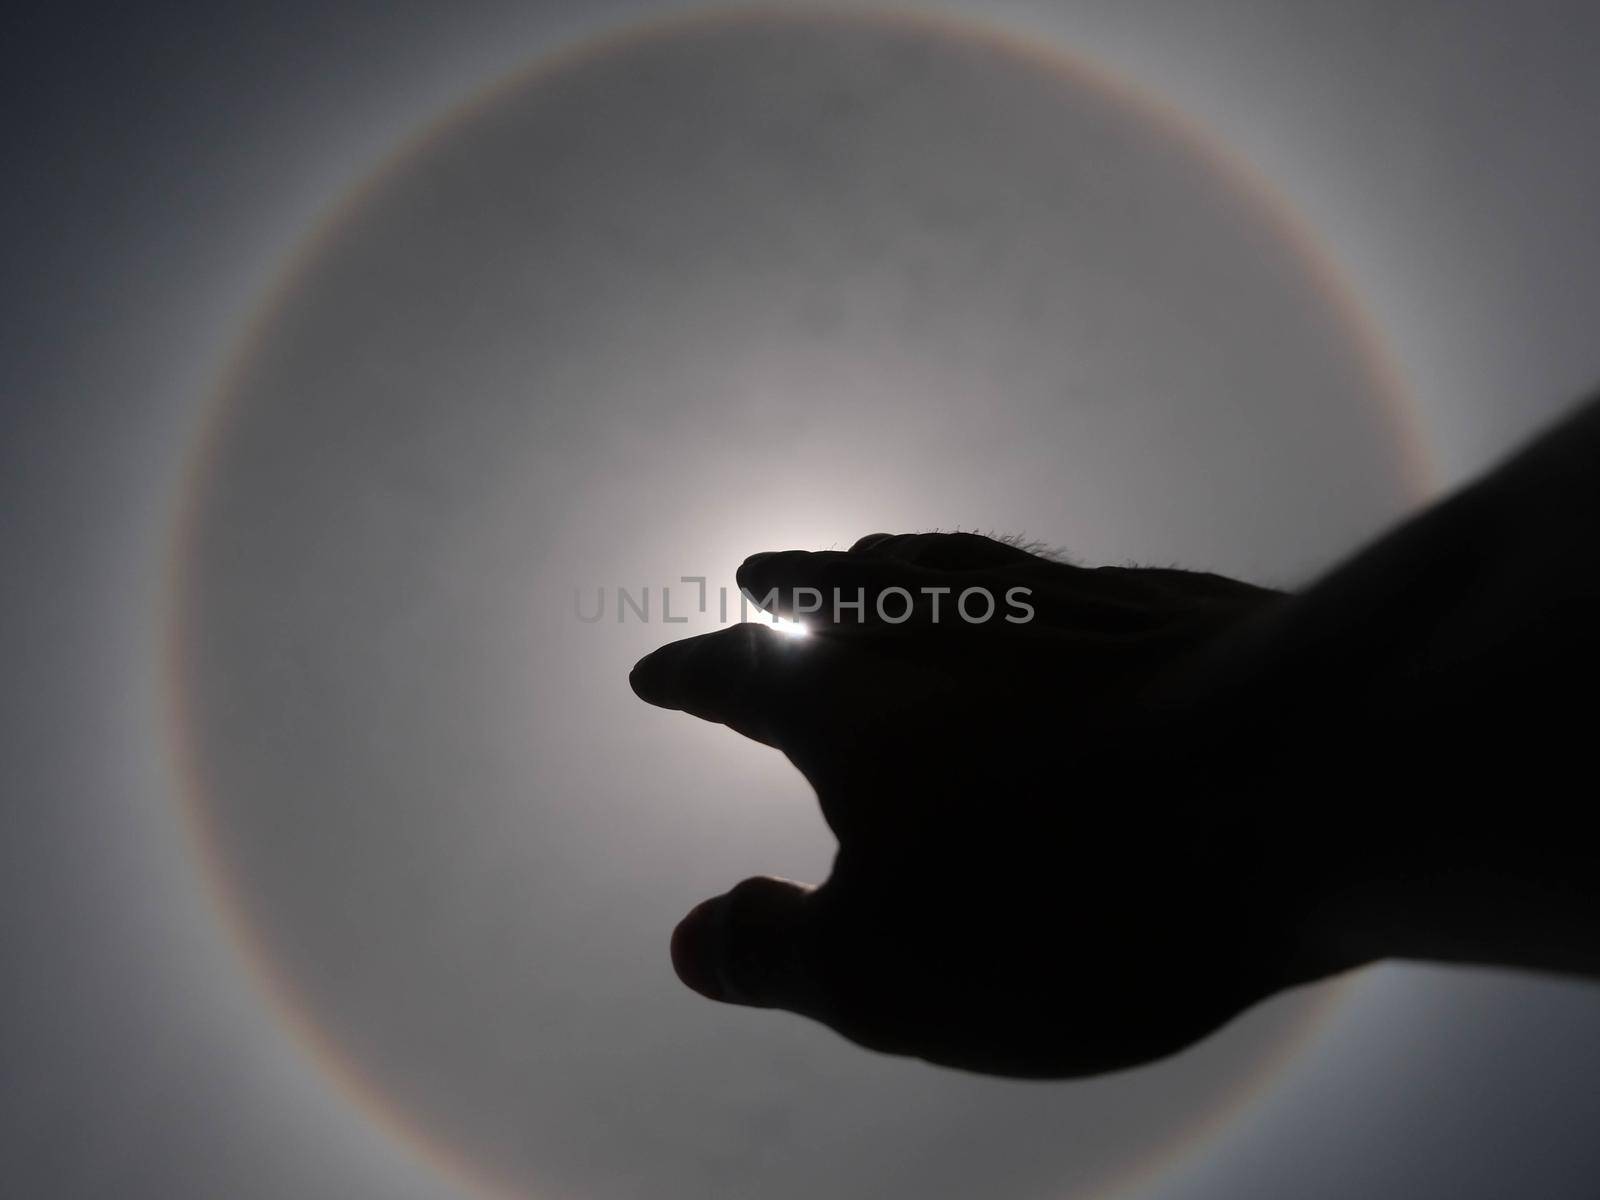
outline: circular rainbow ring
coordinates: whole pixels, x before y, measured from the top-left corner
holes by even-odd
[[[1296,253],[1312,284],[1351,338],[1383,408],[1389,431],[1401,451],[1405,482],[1419,502],[1434,491],[1435,472],[1418,429],[1417,417],[1384,341],[1339,271],[1300,217],[1256,170],[1181,112],[1096,64],[1057,46],[964,19],[918,13],[741,8],[680,13],[594,34],[543,56],[483,88],[406,138],[333,203],[286,257],[241,332],[185,456],[174,499],[167,562],[161,673],[172,771],[189,853],[216,914],[251,983],[278,1020],[344,1097],[451,1182],[478,1196],[528,1200],[529,1193],[468,1158],[390,1100],[317,1022],[265,948],[241,902],[215,838],[188,717],[184,685],[190,549],[236,385],[257,351],[262,334],[306,270],[363,207],[405,164],[518,89],[654,39],[701,27],[743,22],[844,21],[902,28],[977,43],[1031,67],[1066,77],[1155,124],[1231,184],[1238,199]],[[1285,1046],[1155,1154],[1130,1166],[1101,1193],[1104,1197],[1133,1191],[1170,1171],[1211,1142],[1255,1105],[1314,1041],[1354,984],[1337,983]]]

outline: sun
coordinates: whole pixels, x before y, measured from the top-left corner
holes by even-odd
[[[760,609],[753,609],[747,618],[751,621],[767,625],[777,632],[790,637],[805,637],[808,633],[808,627],[801,622],[775,615]]]

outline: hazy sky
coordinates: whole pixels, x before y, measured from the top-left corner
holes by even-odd
[[[4,1088],[7,1187],[24,1196],[471,1196],[453,1158],[530,1196],[1408,1196],[1589,1195],[1600,1013],[1592,987],[1397,967],[1271,1005],[1184,1058],[1101,1082],[1039,1086],[990,1081],[869,1055],[796,1018],[708,1005],[671,978],[665,935],[692,903],[755,871],[817,878],[830,847],[803,783],[770,751],[633,702],[624,674],[639,652],[696,627],[576,622],[571,593],[709,575],[714,587],[753,549],[844,543],[869,530],[955,525],[1027,532],[1086,560],[1179,562],[1292,585],[1542,422],[1600,373],[1582,318],[1596,310],[1597,91],[1581,70],[1598,28],[1578,7],[1197,5],[985,7],[984,22],[1118,70],[1246,160],[1298,217],[1219,164],[1204,143],[1099,85],[990,40],[885,21],[700,21],[524,75],[395,159],[401,140],[516,66],[645,10],[268,8],[28,30],[14,39],[5,274],[3,497],[7,557]],[[180,732],[161,648],[173,604],[183,603]],[[227,397],[203,471],[188,470],[203,415]],[[1393,406],[1408,394],[1431,484]],[[1352,306],[1389,342],[1393,371],[1373,356]],[[191,534],[169,573],[174,523],[186,510]]]

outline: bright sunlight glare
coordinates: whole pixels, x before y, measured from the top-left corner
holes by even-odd
[[[750,612],[749,619],[755,622],[765,624],[772,627],[775,631],[792,637],[801,637],[806,635],[808,631],[806,626],[801,622],[775,615],[759,609],[755,609]]]

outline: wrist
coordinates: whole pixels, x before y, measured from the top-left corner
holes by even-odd
[[[1593,974],[1600,973],[1600,887],[1596,881],[1596,858],[1577,827],[1558,829],[1549,814],[1525,808],[1496,822],[1458,809],[1433,806],[1400,819],[1393,816],[1371,820],[1325,853],[1329,860],[1307,910],[1303,936],[1327,958],[1351,968],[1385,958]]]

